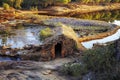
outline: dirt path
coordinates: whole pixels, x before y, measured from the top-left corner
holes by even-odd
[[[59,58],[51,61],[45,62],[37,62],[29,61],[13,62],[4,62],[0,63],[0,80],[68,80],[64,77],[66,76],[60,76],[58,72],[59,68],[59,66],[63,65],[65,63],[71,62],[75,60],[75,58],[68,57],[70,58]]]

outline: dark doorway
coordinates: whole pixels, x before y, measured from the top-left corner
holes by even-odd
[[[62,47],[62,42],[58,43],[55,45],[55,56],[57,57],[61,57]]]

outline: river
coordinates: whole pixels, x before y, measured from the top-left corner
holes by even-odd
[[[42,44],[42,42],[39,35],[40,30],[41,30],[45,27],[43,26],[37,26],[39,25],[33,26],[27,26],[19,25],[15,27],[11,27],[13,28],[9,31],[13,33],[11,34],[13,35],[5,34],[0,35],[0,47],[1,49],[5,48],[16,49],[21,49],[21,51],[24,47],[28,47],[32,45],[33,46],[38,46]],[[19,61],[22,60],[18,57],[1,56],[0,57],[0,61]],[[11,52],[7,51],[6,54],[8,54]],[[19,51],[18,52],[19,54]]]
[[[19,25],[13,29],[12,30],[11,32],[15,35],[0,35],[0,48],[4,46],[5,47],[14,49],[18,48],[16,49],[23,49],[23,48],[28,46],[31,45],[38,46],[42,44],[42,40],[41,42],[39,34],[40,30],[41,30],[46,27],[44,26],[22,26],[20,25],[19,27]],[[93,13],[83,14],[72,15],[71,17],[76,17],[81,19],[96,20],[107,21],[108,23],[112,23],[117,25],[120,26],[120,13],[119,15],[120,10],[116,10],[114,11],[106,11]],[[82,43],[83,46],[88,49],[92,48],[94,44],[98,43],[100,44],[104,44],[108,42],[114,41],[120,38],[120,28],[116,33],[110,36],[106,37],[102,39],[93,40],[89,41],[83,42]],[[15,60],[19,61],[20,59],[21,58],[16,58],[12,57],[12,58],[10,57],[0,56],[0,61],[12,61],[10,60],[15,61],[13,60],[17,61]]]
[[[42,44],[42,40],[41,42],[39,34],[40,30],[44,28],[44,26],[26,26],[20,25],[16,26],[13,30],[12,28],[11,32],[16,35],[0,35],[0,44],[1,48],[3,46],[9,48],[15,49],[15,48],[19,49],[23,49],[23,48],[31,45],[38,46]],[[69,17],[74,17],[82,19],[95,20],[107,21],[108,23],[112,23],[120,26],[120,10],[117,10],[113,11],[103,11],[91,13],[81,14],[72,15]],[[97,41],[94,42],[93,39],[91,44],[91,41],[89,41],[82,43],[86,48],[94,44],[99,42],[100,43],[102,42],[100,41],[95,42]],[[113,39],[115,40],[116,40],[116,36],[118,35],[116,35],[112,36],[113,40],[112,38],[111,40],[107,40],[105,37],[106,42],[112,41],[114,40]],[[103,25],[102,23],[101,25]]]
[[[120,10],[116,10],[112,11],[103,11],[91,13],[81,14],[73,15],[70,17],[75,17],[83,19],[93,20],[97,20],[106,21],[109,23],[110,23],[120,26],[120,13],[119,15],[120,11]],[[116,33],[110,36],[106,37],[102,39],[90,40],[91,41],[82,42],[82,44],[85,48],[90,49],[92,48],[94,44],[104,44],[109,42],[114,41],[120,38],[120,28]]]
[[[3,46],[9,48],[15,49],[15,48],[19,49],[23,49],[23,48],[31,45],[38,46],[42,44],[42,40],[41,42],[39,34],[40,30],[44,29],[43,28],[43,26],[27,26],[20,25],[16,26],[16,27],[11,30],[13,31],[11,31],[13,35],[5,34],[7,35],[0,35],[0,46]]]

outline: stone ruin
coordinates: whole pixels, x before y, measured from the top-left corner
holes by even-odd
[[[42,47],[41,48],[40,53],[42,60],[50,60],[55,58],[59,56],[60,57],[64,57],[68,55],[73,54],[75,50],[79,49],[83,50],[81,49],[84,49],[82,45],[78,42],[78,38],[76,34],[71,27],[68,27],[63,24],[60,25],[62,26],[57,27],[53,30],[53,34],[54,32],[53,36],[46,38],[44,42]]]
[[[73,54],[74,52],[78,50],[83,51],[81,50],[85,49],[82,45],[78,40],[79,40],[76,34],[72,28],[67,26],[63,24],[59,25],[59,26],[54,28],[53,30],[53,34],[52,36],[45,39],[43,43],[43,44],[38,47],[32,46],[29,48],[30,47],[26,48],[25,48],[21,51],[25,54],[15,54],[20,50],[15,49],[15,52],[13,49],[9,49],[10,53],[11,54],[7,54],[5,53],[7,50],[8,49],[4,49],[1,51],[6,54],[3,54],[4,55],[17,57],[17,56],[22,60],[38,60],[38,61],[40,60],[45,61],[55,59],[57,57],[65,57],[65,56]]]

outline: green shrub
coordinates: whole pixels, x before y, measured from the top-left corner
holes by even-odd
[[[120,68],[120,63],[116,60],[115,55],[115,45],[113,44],[111,44],[107,46],[103,46],[97,47],[94,49],[85,51],[84,53],[84,57],[83,55],[82,60],[84,64],[87,69],[88,70],[94,72],[97,79],[98,80],[119,80],[119,76],[118,76],[120,72],[120,70],[117,69]]]
[[[87,68],[92,70],[93,71],[104,71],[111,68],[113,64],[111,63],[114,62],[115,58],[113,57],[115,52],[114,47],[114,45],[108,45],[110,46],[102,47],[104,46],[100,47],[94,49],[88,50],[84,52],[84,55],[82,59],[84,63],[85,63]]]
[[[120,62],[116,60],[115,55],[115,45],[113,44],[109,44],[111,45],[104,46],[100,46],[93,49],[88,50],[84,51],[84,55],[82,56],[80,61],[82,61],[81,63],[83,64],[77,63],[68,63],[64,65],[63,66],[61,71],[65,74],[75,76],[80,77],[80,79],[82,79],[84,74],[87,74],[89,72],[93,72],[96,79],[99,80],[119,80],[120,76],[119,77],[120,71]],[[93,80],[92,78],[91,80]]]
[[[70,63],[68,64],[64,64],[62,67],[62,68],[61,72],[68,75],[75,76],[79,76],[85,74],[87,70],[85,69],[87,68],[83,67],[85,66],[79,63]]]
[[[3,7],[5,10],[9,10],[10,6],[6,3],[3,3]]]
[[[52,30],[50,28],[46,28],[42,30],[41,29],[40,34],[41,38],[44,39],[48,37],[52,36]]]

